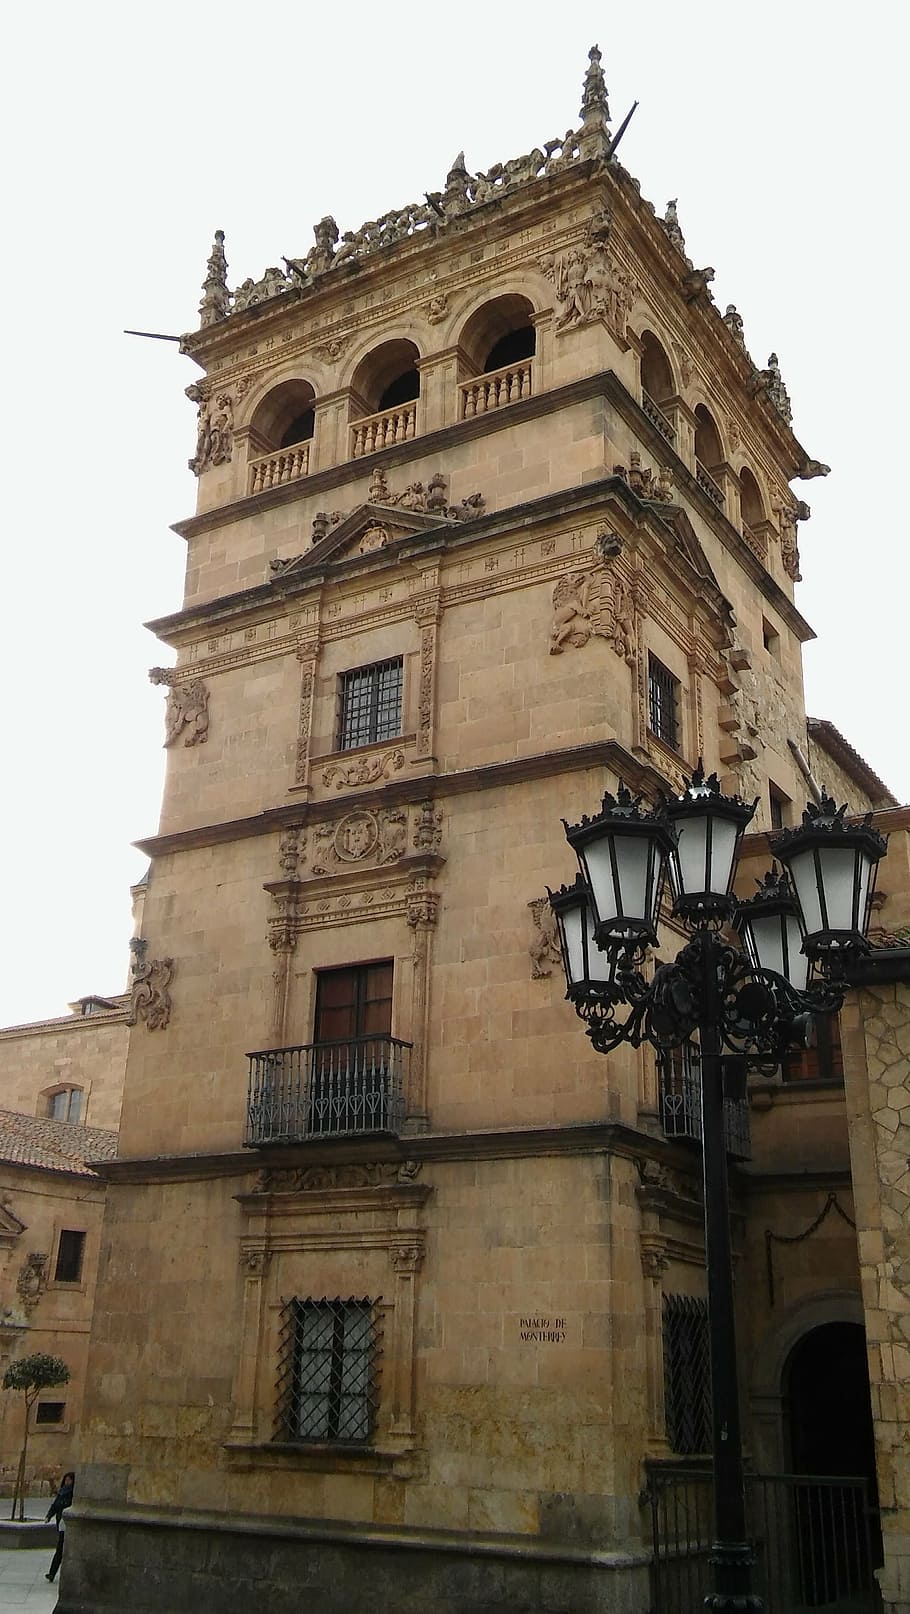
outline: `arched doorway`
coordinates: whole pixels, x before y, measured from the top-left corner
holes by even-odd
[[[792,1475],[813,1477],[793,1490],[791,1524],[801,1602],[808,1609],[832,1604],[831,1591],[856,1590],[869,1584],[870,1567],[881,1563],[881,1538],[878,1526],[874,1436],[865,1337],[861,1323],[831,1320],[808,1331],[791,1349],[782,1374],[785,1440],[788,1466]],[[835,1482],[851,1476],[867,1481],[870,1527],[868,1537],[857,1492],[844,1492]]]

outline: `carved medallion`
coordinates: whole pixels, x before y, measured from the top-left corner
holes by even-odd
[[[338,824],[333,837],[333,847],[338,858],[343,862],[356,862],[368,856],[374,851],[379,839],[378,825],[374,815],[363,810],[346,815]]]

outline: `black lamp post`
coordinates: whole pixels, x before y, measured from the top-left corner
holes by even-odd
[[[574,885],[549,894],[558,927],[570,999],[597,1051],[607,1053],[624,1041],[666,1051],[698,1038],[700,1055],[706,1263],[710,1346],[715,1531],[711,1555],[716,1586],[703,1605],[722,1614],[762,1610],[761,1599],[751,1591],[752,1552],[747,1538],[739,1404],[724,1116],[724,1070],[730,1055],[775,1062],[801,1034],[810,1015],[835,1012],[841,1005],[846,961],[867,949],[865,931],[877,864],[887,847],[868,819],[853,825],[828,797],[806,809],[800,828],[781,832],[771,843],[787,872],[766,874],[755,897],[739,904],[731,894],[740,840],[757,806],[722,794],[715,774],[706,778],[701,763],[681,796],[649,811],[623,787],[604,797],[600,814],[564,829],[581,867]],[[646,947],[657,944],[657,919],[663,885],[669,877],[673,913],[691,934],[673,962],[657,965],[649,982],[641,972]],[[722,926],[735,924],[742,946],[723,937]],[[807,979],[811,960],[817,977]]]

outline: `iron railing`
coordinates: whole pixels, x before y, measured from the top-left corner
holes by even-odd
[[[668,1054],[658,1060],[660,1117],[663,1130],[667,1137],[687,1139],[702,1142],[701,1080],[698,1047],[694,1044],[685,1044],[677,1051],[675,1057]],[[735,1159],[746,1160],[751,1158],[751,1140],[748,1099],[727,1097],[724,1101],[726,1143],[729,1155]]]
[[[404,1070],[412,1045],[385,1034],[250,1053],[250,1064],[245,1145],[250,1146],[365,1133],[399,1133],[403,1117]]]
[[[805,1614],[812,1609],[828,1614],[871,1614],[878,1607],[875,1574],[877,1525],[870,1506],[868,1481],[864,1478],[790,1475],[746,1475],[747,1528],[754,1552],[753,1589],[762,1597],[766,1614]],[[693,1614],[713,1586],[713,1569],[709,1560],[712,1538],[712,1478],[710,1469],[660,1467],[650,1469],[646,1493],[651,1515],[652,1551],[651,1614]]]

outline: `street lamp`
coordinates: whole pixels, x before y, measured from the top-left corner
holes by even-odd
[[[573,886],[549,893],[559,932],[569,997],[598,1052],[607,1053],[625,1041],[637,1047],[646,1040],[661,1053],[698,1039],[701,1098],[706,1260],[710,1349],[715,1531],[711,1554],[716,1586],[703,1605],[719,1614],[762,1610],[761,1599],[750,1590],[753,1555],[747,1539],[738,1388],[724,1113],[724,1072],[732,1055],[775,1063],[804,1031],[810,1016],[840,1009],[847,961],[867,950],[865,932],[877,865],[887,843],[871,826],[871,816],[853,825],[827,795],[804,811],[801,827],[780,832],[770,843],[786,872],[770,871],[753,897],[739,903],[732,893],[740,842],[757,806],[723,794],[716,774],[706,777],[701,761],[681,795],[649,810],[621,784],[615,796],[605,794],[600,813],[564,829],[581,867]],[[645,950],[657,942],[657,919],[665,881],[669,880],[673,917],[683,922],[690,936],[672,963],[657,963],[649,981],[643,973]]]

